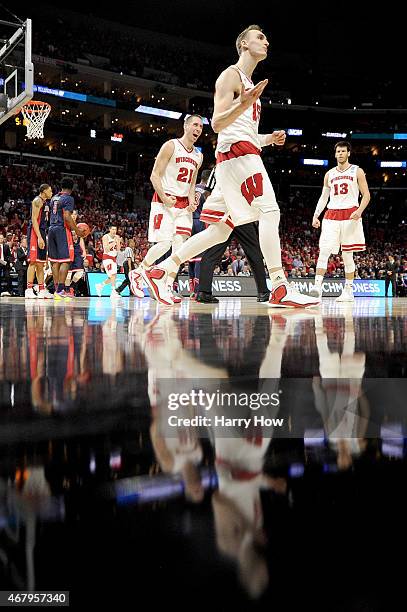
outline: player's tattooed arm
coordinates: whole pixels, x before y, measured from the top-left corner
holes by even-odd
[[[31,220],[34,231],[37,237],[38,245],[41,250],[45,247],[45,243],[41,235],[39,226],[38,221],[40,211],[43,205],[42,199],[38,196],[32,201],[32,213]]]
[[[72,216],[71,212],[65,209],[63,209],[63,216],[65,223],[69,226],[72,231],[75,231],[76,235],[80,238],[83,238],[85,235],[85,230],[80,229],[77,225]]]

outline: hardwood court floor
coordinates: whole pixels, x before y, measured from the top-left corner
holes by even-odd
[[[215,610],[284,610],[304,608],[331,610],[392,610],[402,594],[404,567],[397,553],[405,547],[406,479],[406,377],[407,299],[359,298],[349,306],[326,298],[318,308],[297,311],[270,309],[252,299],[222,298],[217,306],[185,301],[171,309],[150,300],[95,298],[59,302],[0,298],[0,582],[2,589],[71,590],[71,605],[103,603],[121,610],[148,596],[151,605],[173,605],[182,610],[205,606]],[[199,391],[213,397],[212,404],[196,403]],[[278,398],[267,406],[256,407],[260,396]],[[180,420],[169,428],[170,416]]]

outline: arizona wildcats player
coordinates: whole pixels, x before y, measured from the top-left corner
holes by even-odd
[[[50,185],[46,184],[41,184],[39,191],[39,195],[35,197],[32,203],[31,218],[28,228],[27,236],[29,259],[29,263],[27,271],[27,287],[25,294],[25,298],[35,298],[38,296],[33,292],[34,278],[36,275],[39,288],[38,298],[52,298],[52,295],[45,289],[44,280],[44,268],[47,258],[47,239],[46,235],[47,225],[47,220],[45,212],[45,208],[46,202],[52,198],[52,189]]]
[[[52,265],[52,270],[55,288],[54,299],[59,300],[63,299],[70,300],[70,296],[65,287],[65,282],[71,263],[74,258],[74,250],[72,234],[73,229],[79,238],[84,236],[85,232],[78,228],[72,216],[74,208],[74,199],[71,194],[73,189],[73,180],[69,178],[63,178],[61,182],[61,191],[56,195],[52,197],[50,207],[50,225],[48,233],[48,258]]]
[[[203,159],[202,153],[194,146],[202,132],[203,127],[202,118],[198,115],[191,115],[184,121],[184,133],[182,138],[169,140],[163,144],[157,156],[150,178],[155,190],[151,207],[148,236],[149,242],[155,243],[149,250],[138,268],[129,275],[131,282],[131,287],[137,284],[138,289],[142,289],[142,279],[140,274],[151,267],[158,259],[167,253],[170,249],[175,250],[187,239],[191,236],[192,228],[192,212],[196,209],[195,194],[195,187],[197,175]],[[172,291],[172,278],[169,284]],[[134,295],[138,294],[132,288]],[[181,301],[178,297],[177,302]]]
[[[174,277],[181,263],[212,247],[227,240],[234,227],[259,220],[259,234],[260,246],[268,268],[272,287],[269,306],[289,308],[315,305],[318,300],[301,294],[288,284],[282,267],[279,231],[280,212],[270,180],[260,156],[262,147],[274,144],[283,146],[286,136],[284,131],[276,131],[271,134],[258,134],[261,106],[260,97],[268,82],[264,80],[254,85],[251,78],[257,64],[267,58],[269,42],[259,26],[251,24],[237,37],[236,46],[239,57],[237,63],[224,70],[216,82],[212,126],[218,137],[216,152],[216,187],[205,203],[201,217],[209,226],[206,230],[192,237],[159,266],[142,272],[143,276],[151,291],[160,302],[171,305],[173,301],[168,289],[168,278]]]
[[[341,295],[336,300],[340,302],[354,302],[352,283],[354,279],[355,267],[353,256],[353,252],[364,251],[366,247],[361,216],[370,201],[370,194],[364,171],[356,165],[349,162],[351,147],[348,141],[340,141],[334,147],[335,155],[338,165],[330,170],[325,174],[323,190],[315,210],[312,223],[313,228],[320,228],[319,216],[328,203],[328,209],[323,218],[319,245],[320,251],[316,269],[315,287],[312,293],[320,298],[322,294],[322,281],[327,268],[328,259],[331,254],[337,254],[341,248],[344,265],[346,281]],[[362,199],[359,205],[359,191],[362,195]]]

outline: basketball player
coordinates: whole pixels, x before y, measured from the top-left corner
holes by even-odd
[[[352,312],[353,308],[349,306],[338,316],[330,318],[329,325],[324,324],[322,315],[315,315],[315,337],[319,360],[319,376],[314,376],[312,383],[315,405],[322,418],[326,437],[330,447],[336,452],[338,469],[348,469],[352,464],[355,457],[359,456],[366,446],[365,434],[369,423],[370,410],[368,400],[362,390],[362,380],[365,372],[366,356],[364,352],[357,351],[356,346],[355,324]]]
[[[85,231],[78,228],[72,216],[74,208],[74,199],[71,194],[73,189],[73,180],[69,178],[63,178],[61,182],[61,191],[51,199],[50,214],[50,225],[48,235],[48,258],[52,265],[52,269],[55,288],[54,299],[68,301],[71,299],[68,292],[65,288],[65,282],[69,269],[71,263],[74,257],[74,249],[72,235],[73,229],[78,237],[84,237]]]
[[[197,115],[191,115],[184,121],[184,133],[182,138],[168,140],[161,148],[157,156],[150,178],[155,190],[151,207],[148,238],[149,242],[155,243],[149,250],[138,268],[130,276],[133,284],[137,284],[137,289],[142,290],[142,282],[141,273],[151,267],[155,262],[172,248],[173,252],[182,245],[184,241],[191,236],[192,228],[192,212],[196,209],[195,194],[195,187],[197,175],[202,162],[202,155],[194,145],[202,133],[203,125],[201,117]],[[168,279],[169,293],[172,294],[172,286],[175,276]],[[174,296],[178,304],[181,300],[178,296]]]
[[[352,252],[364,251],[366,247],[361,216],[370,201],[370,194],[364,171],[356,165],[349,162],[351,147],[348,141],[340,141],[334,147],[335,155],[338,165],[330,170],[325,174],[323,190],[315,210],[312,222],[314,228],[320,228],[319,216],[328,203],[328,209],[323,218],[319,245],[320,251],[316,269],[315,287],[312,293],[320,299],[322,294],[322,281],[327,268],[327,263],[331,253],[337,254],[341,248],[344,265],[346,281],[342,292],[336,301],[341,302],[354,302],[352,284],[355,272],[355,265]],[[359,191],[363,195],[359,206]]]
[[[47,220],[44,214],[44,203],[52,198],[52,188],[47,184],[42,184],[39,191],[39,195],[34,198],[31,209],[31,219],[28,227],[27,236],[29,258],[29,263],[27,271],[27,287],[25,294],[25,298],[52,298],[52,294],[45,289],[44,282],[44,267],[47,257],[46,238]],[[39,288],[38,296],[34,293],[33,289],[34,279],[36,275]]]
[[[301,294],[286,282],[281,260],[280,240],[278,231],[280,212],[271,183],[260,157],[262,147],[270,145],[283,145],[286,137],[284,131],[276,131],[271,134],[258,134],[258,127],[261,107],[259,99],[268,82],[264,80],[255,85],[250,78],[258,63],[266,58],[269,44],[259,25],[250,25],[237,37],[236,45],[239,56],[237,64],[229,67],[221,74],[216,83],[212,127],[218,135],[216,154],[216,187],[205,203],[202,214],[210,225],[207,229],[190,239],[159,266],[149,270],[143,270],[142,275],[156,298],[164,304],[173,304],[168,288],[169,278],[174,278],[181,263],[216,244],[227,239],[234,227],[259,220],[259,236],[261,249],[268,268],[272,286],[272,291],[268,305],[280,307],[302,307],[314,305],[319,301]]]
[[[121,238],[117,234],[117,226],[111,225],[108,232],[102,237],[103,253],[103,266],[108,278],[103,282],[95,285],[96,290],[99,297],[102,297],[103,287],[108,284],[111,284],[112,288],[110,296],[112,298],[119,298],[120,294],[116,292],[116,286],[117,264],[116,260],[118,252],[121,250]]]
[[[79,238],[74,231],[73,234],[74,258],[69,270],[66,280],[65,285],[68,289],[71,298],[75,296],[75,290],[78,282],[85,275],[84,260],[86,257],[86,246],[83,238]],[[75,210],[72,215],[75,222],[79,213]]]

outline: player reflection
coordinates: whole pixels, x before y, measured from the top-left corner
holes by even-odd
[[[237,564],[240,581],[250,596],[257,599],[267,587],[269,580],[268,569],[265,554],[267,541],[263,523],[263,513],[260,494],[261,490],[269,489],[279,494],[285,494],[287,487],[285,478],[273,478],[265,473],[263,469],[265,456],[273,435],[272,427],[236,428],[234,432],[227,432],[232,437],[225,437],[222,428],[212,428],[212,442],[215,454],[215,465],[218,476],[218,489],[212,496],[217,545],[220,552],[233,559]],[[281,373],[281,365],[284,348],[292,328],[278,315],[259,317],[254,322],[250,340],[251,347],[238,347],[235,355],[232,350],[231,370],[237,377],[236,364],[236,353],[250,356],[245,365],[242,359],[240,375],[248,374],[249,378],[242,388],[248,391],[271,394],[277,392]],[[280,407],[276,405],[269,407],[263,412],[263,416],[276,417]],[[250,409],[238,407],[233,411],[243,417],[254,417]],[[217,414],[230,412],[223,407],[217,407]]]
[[[35,590],[35,551],[37,527],[37,521],[62,519],[64,515],[63,500],[52,497],[50,486],[46,478],[44,466],[38,465],[26,465],[16,469],[14,474],[9,474],[7,478],[0,478],[0,532],[1,536],[0,553],[0,559],[8,569],[15,588],[30,590]],[[23,560],[23,572],[19,569]]]
[[[225,433],[212,426],[208,432],[215,458],[215,467],[218,479],[218,490],[211,496],[218,551],[236,562],[241,583],[252,598],[259,597],[267,587],[269,579],[265,555],[266,537],[263,526],[263,514],[260,495],[261,489],[271,489],[284,495],[287,485],[285,479],[269,477],[263,470],[264,458],[273,434],[272,429],[258,426],[246,429],[237,427]],[[281,326],[280,317],[263,316],[254,321],[213,320],[211,314],[198,314],[180,323],[181,345],[177,333],[171,344],[181,358],[182,376],[187,372],[198,374],[205,390],[205,377],[231,380],[231,389],[252,392],[272,393],[278,385],[283,351],[291,326]],[[154,403],[151,435],[157,459],[163,471],[182,473],[188,498],[199,503],[203,497],[198,471],[202,453],[196,429],[179,427],[176,442],[172,436],[163,434],[160,428],[160,403],[156,395],[150,393]],[[173,372],[164,340],[169,341],[168,324],[172,327],[173,334],[177,331],[172,314],[167,312],[159,326],[152,329],[146,348],[151,342],[151,357],[156,356],[161,347],[166,360],[167,372]],[[254,416],[249,407],[233,406],[233,416],[242,418]],[[231,408],[216,406],[216,416],[231,417]],[[268,417],[276,416],[279,409],[278,405],[268,410]],[[192,416],[192,406],[187,406],[182,414]],[[165,337],[158,333],[159,327],[167,328]],[[239,333],[231,335],[231,324]],[[169,413],[163,410],[161,415],[163,419]],[[259,379],[265,379],[260,388]],[[188,352],[181,347],[188,346]],[[160,373],[164,365],[160,363]]]
[[[124,363],[124,353],[121,340],[123,335],[122,324],[118,325],[117,315],[121,313],[121,309],[115,305],[113,306],[111,316],[104,321],[102,326],[103,342],[103,348],[102,365],[103,373],[113,377],[116,376],[122,372]]]
[[[204,493],[199,470],[203,455],[196,428],[180,426],[168,429],[168,409],[166,401],[168,390],[165,379],[180,380],[185,384],[185,379],[199,379],[205,388],[205,379],[221,379],[228,376],[225,368],[198,360],[185,346],[191,346],[182,325],[176,320],[173,311],[159,311],[147,325],[138,328],[138,336],[148,364],[148,392],[151,408],[152,423],[150,429],[151,439],[157,460],[163,472],[183,475],[186,497],[194,502],[202,501]],[[193,407],[185,406],[177,416],[192,417],[194,413]]]
[[[67,309],[55,311],[50,309],[47,304],[31,304],[25,303],[26,315],[27,337],[31,382],[31,402],[33,407],[40,412],[48,414],[54,411],[65,410],[71,407],[75,404],[80,387],[88,383],[90,376],[87,366],[87,324],[77,318]]]
[[[325,432],[331,448],[336,452],[338,469],[347,469],[353,464],[353,460],[366,448],[366,441],[365,436],[368,424],[370,412],[368,401],[362,391],[362,380],[364,375],[366,357],[364,352],[356,352],[356,343],[353,312],[350,307],[344,306],[336,316],[323,320],[322,316],[315,316],[315,331],[319,360],[319,366],[320,376],[313,376],[313,386],[315,405],[322,418]]]

